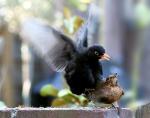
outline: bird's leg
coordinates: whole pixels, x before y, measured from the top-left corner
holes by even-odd
[[[112,107],[116,108],[120,106],[117,104],[119,103],[115,102],[113,104],[112,102]]]
[[[112,102],[112,107],[116,109],[119,117],[120,115],[120,108],[118,104],[118,102],[114,102],[113,104]]]

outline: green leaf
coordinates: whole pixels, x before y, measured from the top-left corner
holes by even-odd
[[[58,97],[63,99],[68,103],[74,103],[79,105],[84,106],[88,104],[88,99],[83,96],[84,95],[79,95],[73,94],[70,90],[66,89],[63,89],[65,90],[61,90],[58,94]]]
[[[69,103],[65,101],[65,100],[61,98],[57,98],[53,100],[52,105],[54,107],[58,107],[63,106],[68,104]]]
[[[79,96],[78,96],[80,103],[81,106],[85,106],[88,105],[89,102],[88,99],[81,95]]]
[[[76,101],[77,98],[75,94],[74,96],[73,92],[72,94],[71,91],[67,89],[64,89],[60,91],[59,90],[58,97],[63,99],[67,102],[68,102],[72,103]]]
[[[50,84],[46,84],[48,85],[44,85],[41,89],[40,92],[41,96],[52,96],[56,97],[58,93],[58,89],[57,89],[53,86]]]

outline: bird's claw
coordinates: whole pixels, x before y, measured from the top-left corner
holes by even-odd
[[[117,111],[118,116],[120,116],[120,111],[121,109],[118,105],[112,104],[112,108],[115,108]]]

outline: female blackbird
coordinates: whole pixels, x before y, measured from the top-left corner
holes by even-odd
[[[97,82],[97,87],[92,91],[88,92],[90,93],[86,95],[88,96],[86,97],[90,98],[88,99],[94,102],[95,103],[97,103],[110,104],[110,105],[118,101],[124,93],[123,89],[118,85],[118,80],[116,74],[114,74],[109,76],[108,76],[104,82],[104,80],[98,83]]]

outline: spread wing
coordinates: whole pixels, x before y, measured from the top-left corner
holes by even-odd
[[[22,39],[32,46],[37,53],[43,58],[45,59],[48,64],[52,66],[56,71],[63,71],[67,65],[69,61],[73,59],[77,53],[76,48],[73,42],[66,36],[59,32],[47,25],[45,25],[34,20],[28,21],[27,21],[22,24],[21,35]]]
[[[95,44],[96,43],[98,43],[99,28],[100,22],[100,15],[99,11],[100,12],[98,7],[94,4],[91,4],[89,10],[89,15],[87,21],[86,20],[85,25],[84,23],[76,34],[75,37],[77,41],[77,48],[79,51],[83,51],[84,50],[88,47]]]
[[[75,39],[76,37],[77,43],[77,49],[80,51],[84,51],[88,46],[88,29],[87,25],[88,27],[87,23],[85,24],[83,24],[77,33]]]

